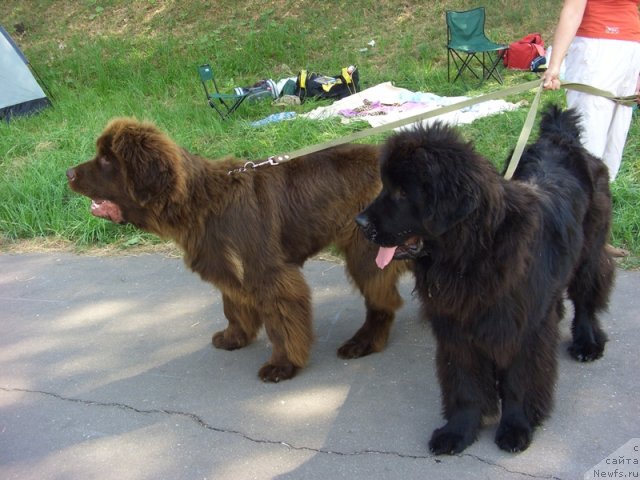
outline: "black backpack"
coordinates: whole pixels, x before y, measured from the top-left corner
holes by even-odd
[[[334,76],[328,76],[305,70],[301,70],[297,76],[295,93],[303,102],[306,98],[329,99],[338,100],[346,97],[359,91],[359,73],[356,67],[352,66],[343,68],[340,75]]]

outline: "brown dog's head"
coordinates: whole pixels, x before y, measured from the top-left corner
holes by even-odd
[[[93,159],[69,169],[67,173],[68,182],[71,189],[92,199],[91,211],[93,215],[119,223],[131,223],[141,228],[148,228],[149,219],[159,215],[169,202],[179,201],[186,193],[182,153],[179,147],[153,125],[132,119],[121,118],[111,121],[97,141],[97,154]]]

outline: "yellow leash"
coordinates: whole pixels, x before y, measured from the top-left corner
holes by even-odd
[[[543,84],[540,80],[539,85],[520,134],[504,176],[507,181],[511,179],[519,162],[529,137],[532,130],[540,100],[541,93],[543,89]]]
[[[531,132],[535,119],[540,100],[540,95],[543,89],[543,82],[541,81],[537,90],[516,145],[504,176],[507,180],[511,179],[516,169]],[[618,104],[631,107],[636,101],[636,95],[623,96],[623,97],[616,96],[609,92],[587,85],[578,83],[568,82],[560,85],[564,88],[607,98]]]
[[[507,96],[517,94],[538,87],[505,174],[505,178],[510,179],[516,168],[527,142],[534,124],[542,90],[542,81],[538,79],[502,89],[436,109],[400,119],[386,124],[359,131],[336,139],[295,150],[286,154],[275,155],[260,163],[248,162],[241,168],[230,171],[229,174],[247,171],[265,165],[277,165],[296,158],[347,143],[413,123],[418,122],[490,100],[503,98]],[[636,100],[636,95],[622,96],[616,96],[609,92],[586,85],[577,83],[564,83],[562,87],[607,98],[622,105],[632,106]]]
[[[289,154],[276,155],[269,158],[276,163],[280,163],[291,160],[298,157],[336,146],[351,142],[365,137],[384,132],[403,126],[457,110],[493,99],[499,99],[511,95],[523,92],[535,87],[539,84],[539,80],[535,80],[489,93],[436,109],[407,117],[386,124],[356,132],[349,135],[322,143],[302,148],[288,153]]]
[[[616,96],[610,92],[593,87],[592,86],[579,83],[570,82],[564,83],[560,85],[564,88],[603,97],[621,105],[631,107],[636,103],[637,97],[635,94],[624,96]]]

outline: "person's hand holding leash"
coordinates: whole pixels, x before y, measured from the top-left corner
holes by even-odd
[[[550,67],[544,72],[543,79],[543,89],[558,90],[562,84],[559,78],[559,68],[557,67],[552,68]]]

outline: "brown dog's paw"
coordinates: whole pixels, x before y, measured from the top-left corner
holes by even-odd
[[[281,365],[273,365],[269,363],[265,363],[261,368],[258,374],[261,380],[265,382],[269,382],[276,383],[282,380],[286,380],[291,378],[295,376],[297,369],[293,364]]]
[[[370,354],[375,351],[371,343],[371,342],[356,339],[352,338],[344,343],[341,347],[338,348],[337,353],[338,357],[345,359],[350,359],[362,357]]]
[[[244,336],[230,334],[228,330],[224,330],[218,332],[213,335],[212,340],[213,345],[217,348],[227,350],[233,350],[241,348],[247,345],[248,342]]]

